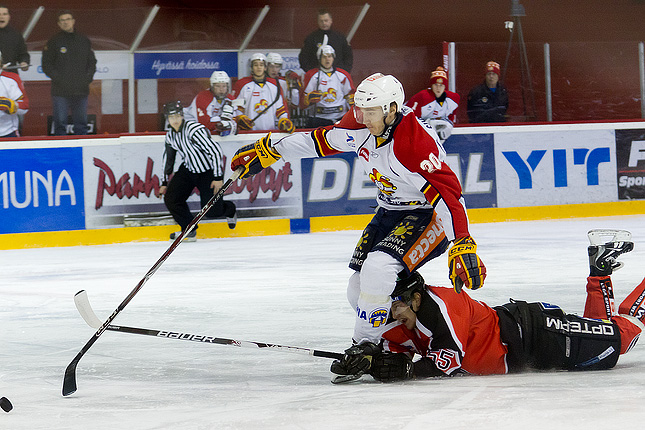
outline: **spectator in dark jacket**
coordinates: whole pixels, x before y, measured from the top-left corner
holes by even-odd
[[[304,44],[299,54],[300,67],[305,71],[319,67],[319,63],[317,55],[318,49],[322,44],[330,45],[334,48],[336,55],[334,66],[340,68],[350,73],[353,65],[353,54],[352,49],[344,35],[331,29],[332,23],[332,15],[326,10],[322,9],[318,11],[318,23],[319,29],[313,32],[306,37]]]
[[[506,112],[509,105],[507,89],[499,82],[500,68],[499,64],[493,61],[489,61],[486,65],[486,74],[485,81],[481,84],[473,88],[468,95],[467,108],[467,112],[470,123],[493,123],[506,121]]]
[[[89,85],[92,81],[96,68],[96,59],[89,39],[74,30],[75,21],[70,11],[61,11],[58,15],[58,26],[62,30],[51,38],[43,51],[42,60],[43,72],[52,79],[51,90],[53,105],[54,135],[66,135],[67,116],[70,108],[74,126],[74,134],[79,135],[87,134],[87,103],[89,92]]]
[[[2,68],[17,72],[18,67],[25,72],[29,67],[30,56],[27,50],[26,44],[21,33],[9,25],[10,17],[9,10],[7,6],[0,4],[0,51],[2,54]]]

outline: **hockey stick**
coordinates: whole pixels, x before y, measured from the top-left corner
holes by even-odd
[[[212,207],[224,194],[231,184],[239,178],[244,169],[240,167],[233,174],[224,184],[220,189],[208,202],[195,217],[187,227],[173,242],[170,246],[159,259],[139,282],[136,286],[118,306],[102,325],[99,326],[96,332],[83,347],[69,364],[65,370],[62,393],[64,397],[72,394],[77,390],[76,375],[76,369],[79,362],[84,355],[98,339],[116,317],[127,305],[134,297],[144,285],[149,278],[154,274],[170,255],[179,245],[186,235],[190,233],[198,223]]]
[[[112,331],[181,340],[191,341],[195,342],[261,349],[266,348],[272,350],[297,353],[318,357],[337,359],[342,358],[343,354],[306,348],[239,340],[222,338],[211,336],[193,334],[182,332],[169,331],[111,325],[108,325],[106,329]],[[90,304],[86,290],[80,290],[74,297],[75,304],[80,314],[84,320],[90,327],[99,328],[102,324],[101,320],[97,317]]]

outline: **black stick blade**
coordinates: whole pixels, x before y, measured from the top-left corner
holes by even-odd
[[[68,366],[66,369],[64,377],[62,393],[63,396],[68,396],[72,394],[77,391],[76,374],[76,369],[79,361],[76,357]]]

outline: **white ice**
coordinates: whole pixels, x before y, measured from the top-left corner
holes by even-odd
[[[622,357],[614,370],[595,372],[549,372],[514,375],[419,380],[384,385],[367,376],[355,384],[331,385],[328,359],[275,351],[186,342],[105,331],[81,361],[77,369],[78,391],[70,397],[61,397],[63,370],[94,333],[79,316],[73,304],[73,294],[85,288],[101,320],[105,320],[170,245],[166,242],[78,247],[0,251],[0,396],[9,397],[15,408],[8,414],[0,413],[0,429],[286,429],[375,429],[394,428],[473,429],[641,429],[645,395],[645,342]],[[349,346],[355,317],[346,300],[347,264],[360,231],[300,235],[202,240],[181,245],[118,316],[114,324],[168,330],[340,352]],[[593,228],[615,228],[631,230],[636,250],[620,258],[627,265],[613,276],[618,304],[645,275],[645,216],[484,224],[473,224],[470,229],[489,272],[485,288],[468,294],[496,306],[511,298],[556,303],[569,312],[582,314],[588,268],[586,231]],[[428,283],[448,285],[445,255],[421,269]]]

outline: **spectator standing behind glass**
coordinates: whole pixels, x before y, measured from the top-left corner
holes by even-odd
[[[0,51],[3,55],[2,66],[3,69],[10,68],[7,70],[16,70],[19,68],[24,71],[27,71],[29,67],[30,56],[27,50],[26,44],[21,33],[9,25],[10,19],[9,10],[7,6],[0,4]]]
[[[470,123],[493,123],[506,121],[506,114],[509,104],[507,90],[504,85],[499,82],[500,70],[500,65],[493,61],[489,61],[486,65],[486,74],[485,81],[471,90],[468,96],[467,111]]]
[[[341,33],[331,29],[332,23],[332,15],[326,10],[322,9],[318,11],[318,25],[319,29],[309,34],[306,38],[299,54],[300,67],[306,72],[314,68],[318,68],[318,62],[317,53],[320,46],[325,45],[331,45],[334,49],[336,53],[336,67],[351,73],[353,62],[353,54],[352,49],[345,36]]]
[[[24,115],[27,111],[29,104],[24,88],[23,84],[18,74],[0,69],[0,137],[18,137],[19,121],[18,115]],[[4,60],[0,52],[0,61]]]
[[[454,112],[458,106],[460,101],[460,96],[454,92],[446,91],[446,85],[448,81],[448,77],[443,67],[439,67],[432,72],[430,80],[430,88],[425,89],[415,95],[406,103],[414,112],[416,116],[426,121],[436,130],[438,135],[442,142],[446,140],[451,134],[455,120],[455,116]]]
[[[89,39],[74,30],[75,21],[70,11],[60,11],[58,15],[58,25],[61,30],[48,41],[42,56],[42,70],[51,80],[51,90],[53,106],[54,135],[66,135],[67,116],[70,109],[74,126],[73,135],[87,135],[87,104],[89,92],[89,85],[92,81],[96,68],[96,59]]]
[[[318,56],[319,60],[319,67],[308,71],[305,75],[304,88],[303,107],[309,108],[308,128],[315,128],[330,125],[342,118],[354,104],[354,96],[355,88],[349,73],[342,69],[334,67],[335,51],[330,45],[324,45],[319,48]]]

